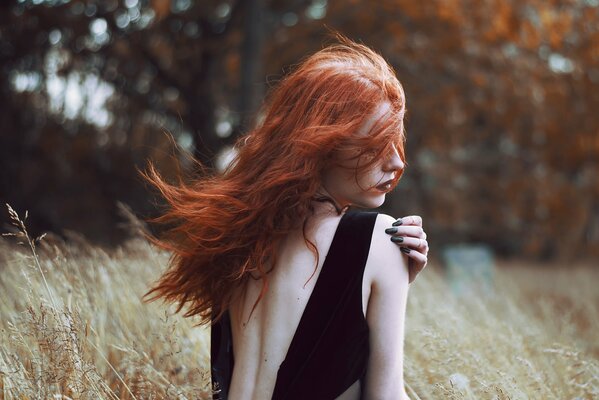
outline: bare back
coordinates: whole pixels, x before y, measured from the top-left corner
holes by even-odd
[[[315,257],[304,241],[300,230],[289,235],[279,249],[278,263],[270,273],[268,289],[249,320],[248,317],[262,287],[261,280],[248,280],[246,293],[241,292],[229,309],[234,365],[228,393],[231,399],[261,399],[272,398],[282,365],[286,359],[290,346],[305,341],[300,354],[294,346],[294,358],[307,353],[315,336],[306,343],[302,334],[308,325],[304,325],[298,343],[294,336],[308,304],[312,306],[310,316],[321,307],[331,307],[327,300],[321,303],[330,293],[341,294],[345,289],[337,285],[351,280],[334,278],[347,270],[347,277],[353,276],[352,319],[341,325],[346,329],[367,325],[369,346],[365,375],[341,375],[347,379],[344,384],[347,389],[336,399],[382,398],[395,398],[408,399],[403,388],[403,355],[404,325],[408,288],[408,272],[405,258],[397,246],[386,237],[383,230],[395,220],[388,215],[378,214],[373,227],[364,232],[364,226],[341,229],[343,239],[335,242],[333,263],[336,267],[322,276],[323,285],[316,286],[330,248],[341,220],[340,216],[316,218],[307,230],[307,236],[316,246],[320,255],[317,269],[314,273]],[[357,242],[346,234],[350,228],[362,237],[372,235],[369,247],[354,247]],[[339,331],[328,339],[328,346],[332,346],[346,334]],[[319,303],[308,302],[317,288]],[[343,263],[339,264],[339,253],[345,252]],[[343,348],[362,349],[362,344]],[[286,373],[296,374],[296,370],[286,368]],[[355,310],[360,301],[362,310]],[[352,265],[354,259],[362,261]],[[354,365],[351,361],[346,367]]]
[[[260,292],[262,284],[260,280],[249,280],[245,294],[240,296],[230,309],[235,365],[229,395],[235,399],[260,399],[271,398],[275,386],[278,370],[286,355],[308,301],[313,291],[340,220],[342,216],[332,216],[315,220],[307,233],[309,238],[317,247],[319,254],[318,267],[314,273],[315,257],[304,241],[301,230],[293,233],[281,244],[277,263],[270,274],[268,291],[259,303],[248,321],[251,309]],[[360,399],[360,384],[356,381],[339,399]],[[363,310],[365,316],[371,284],[365,279],[362,286]]]

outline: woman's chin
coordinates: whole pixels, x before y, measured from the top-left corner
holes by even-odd
[[[383,193],[379,192],[379,194],[370,197],[366,199],[361,199],[362,201],[353,203],[357,206],[361,208],[371,209],[380,207],[384,204],[386,196],[386,193]]]

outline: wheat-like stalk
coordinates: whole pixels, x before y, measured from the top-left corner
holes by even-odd
[[[16,211],[7,203],[6,204],[11,222],[18,230],[18,234],[10,233],[6,233],[2,236],[16,236],[25,239],[31,250],[35,264],[42,277],[47,293],[54,308],[57,309],[56,303],[50,289],[44,273],[39,261],[35,246],[35,241],[40,241],[46,235],[44,234],[34,240],[31,239],[24,223],[29,215],[27,209],[25,213],[24,221],[21,221]]]

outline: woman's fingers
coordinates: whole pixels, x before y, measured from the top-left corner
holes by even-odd
[[[406,247],[419,250],[425,254],[428,252],[428,242],[425,240],[427,239],[410,237],[400,236],[392,236],[391,239],[392,242],[397,243],[401,245],[400,247]]]
[[[409,260],[408,264],[409,278],[409,283],[413,282],[418,274],[426,267],[427,261],[427,256],[416,250],[405,247],[401,247],[400,250],[407,256]]]
[[[416,260],[421,267],[420,269],[424,268],[424,266],[427,262],[427,256],[424,254],[411,248],[405,247],[400,247],[400,250],[410,258]]]
[[[385,229],[385,233],[395,236],[407,236],[419,238],[426,239],[426,234],[421,226],[405,226],[401,225],[403,226],[398,226]]]
[[[421,226],[423,225],[421,216],[416,215],[411,215],[413,216],[408,216],[400,218],[397,219],[393,224],[393,226],[402,226],[410,225]]]
[[[427,236],[422,226],[422,217],[415,215],[398,218],[391,226],[384,231],[391,236],[390,240],[400,246],[400,250],[408,257],[409,283],[413,282],[418,274],[426,267],[429,248],[427,240]]]

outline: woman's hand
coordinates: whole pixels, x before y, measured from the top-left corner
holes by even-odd
[[[427,263],[427,257],[429,249],[428,243],[426,240],[427,235],[422,227],[422,218],[419,216],[408,216],[397,219],[392,225],[392,227],[386,229],[384,232],[391,235],[391,241],[399,245],[402,252],[407,255],[409,260],[408,264],[409,272],[409,283],[413,282],[419,272],[423,270]]]

